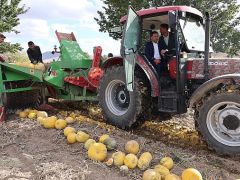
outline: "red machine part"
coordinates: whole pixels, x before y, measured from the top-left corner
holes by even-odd
[[[5,107],[1,106],[3,107],[0,107],[0,124],[1,124],[5,121],[6,117],[6,112]]]
[[[173,58],[169,60],[168,64],[169,74],[172,79],[176,79],[177,71],[177,64],[176,59],[174,56]],[[192,77],[192,72],[193,62],[192,60],[188,60],[186,66],[187,75],[187,79],[191,79]]]
[[[74,85],[82,87],[86,87],[87,89],[91,91],[95,91],[96,89],[99,85],[100,80],[103,75],[104,71],[100,68],[99,67],[101,59],[102,49],[100,46],[96,46],[98,47],[95,47],[94,56],[92,66],[89,72],[88,71],[88,76],[86,80],[84,77],[66,77],[64,80],[64,81]]]

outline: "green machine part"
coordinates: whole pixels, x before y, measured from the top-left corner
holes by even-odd
[[[92,63],[92,60],[87,57],[87,56],[82,50],[79,45],[76,41],[62,40],[60,42],[60,49],[61,53],[60,57],[60,61],[58,61],[58,66],[61,68],[65,68],[73,70],[77,68],[87,69],[91,67]]]

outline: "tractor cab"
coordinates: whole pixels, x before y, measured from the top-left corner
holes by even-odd
[[[134,77],[135,65],[140,63],[139,58],[146,62],[157,78],[159,88],[158,99],[159,97],[158,103],[159,111],[174,113],[182,113],[186,112],[187,108],[185,104],[186,99],[186,95],[184,90],[187,79],[187,74],[192,67],[191,61],[187,61],[187,57],[193,57],[195,58],[203,56],[205,51],[205,32],[203,23],[203,17],[201,12],[193,8],[185,6],[168,6],[166,7],[161,7],[141,10],[137,12],[131,7],[129,8],[128,15],[121,18],[120,22],[124,25],[123,38],[121,49],[121,55],[124,59],[124,63],[127,89],[132,92],[134,88]],[[153,31],[158,31],[160,36],[159,28],[161,24],[169,24],[169,32],[174,36],[173,49],[167,49],[167,51],[161,60],[165,62],[166,73],[159,77],[155,69],[144,54],[144,46],[145,42],[150,40],[150,33]]]

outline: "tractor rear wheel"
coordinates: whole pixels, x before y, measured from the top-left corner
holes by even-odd
[[[240,92],[221,92],[219,93],[213,93],[208,97],[204,100],[197,114],[196,119],[197,128],[210,148],[215,149],[218,153],[231,155],[236,154],[240,154]]]
[[[102,108],[103,114],[107,122],[118,127],[123,129],[131,127],[140,117],[143,110],[143,95],[140,90],[141,84],[138,78],[135,78],[134,88],[133,92],[129,92],[126,87],[125,82],[125,74],[124,67],[120,66],[118,67],[114,66],[108,69],[107,69],[100,83],[99,92],[99,100],[101,108]]]

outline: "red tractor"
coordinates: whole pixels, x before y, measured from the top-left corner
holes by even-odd
[[[123,26],[123,37],[121,47],[121,57],[114,57],[109,59],[104,63],[105,73],[101,80],[99,88],[99,99],[106,121],[120,128],[129,128],[137,122],[152,109],[156,109],[162,113],[179,114],[186,113],[188,108],[194,109],[195,126],[210,148],[224,154],[240,154],[240,59],[231,59],[209,58],[211,50],[209,34],[210,30],[210,18],[207,12],[204,19],[201,12],[191,7],[181,6],[169,6],[156,8],[144,9],[136,12],[130,7],[127,16],[122,17],[120,21]],[[156,71],[145,55],[142,51],[142,34],[148,32],[159,30],[160,24],[168,24],[175,38],[175,48],[167,51],[164,56],[168,58],[167,64],[168,72],[160,78]]]

